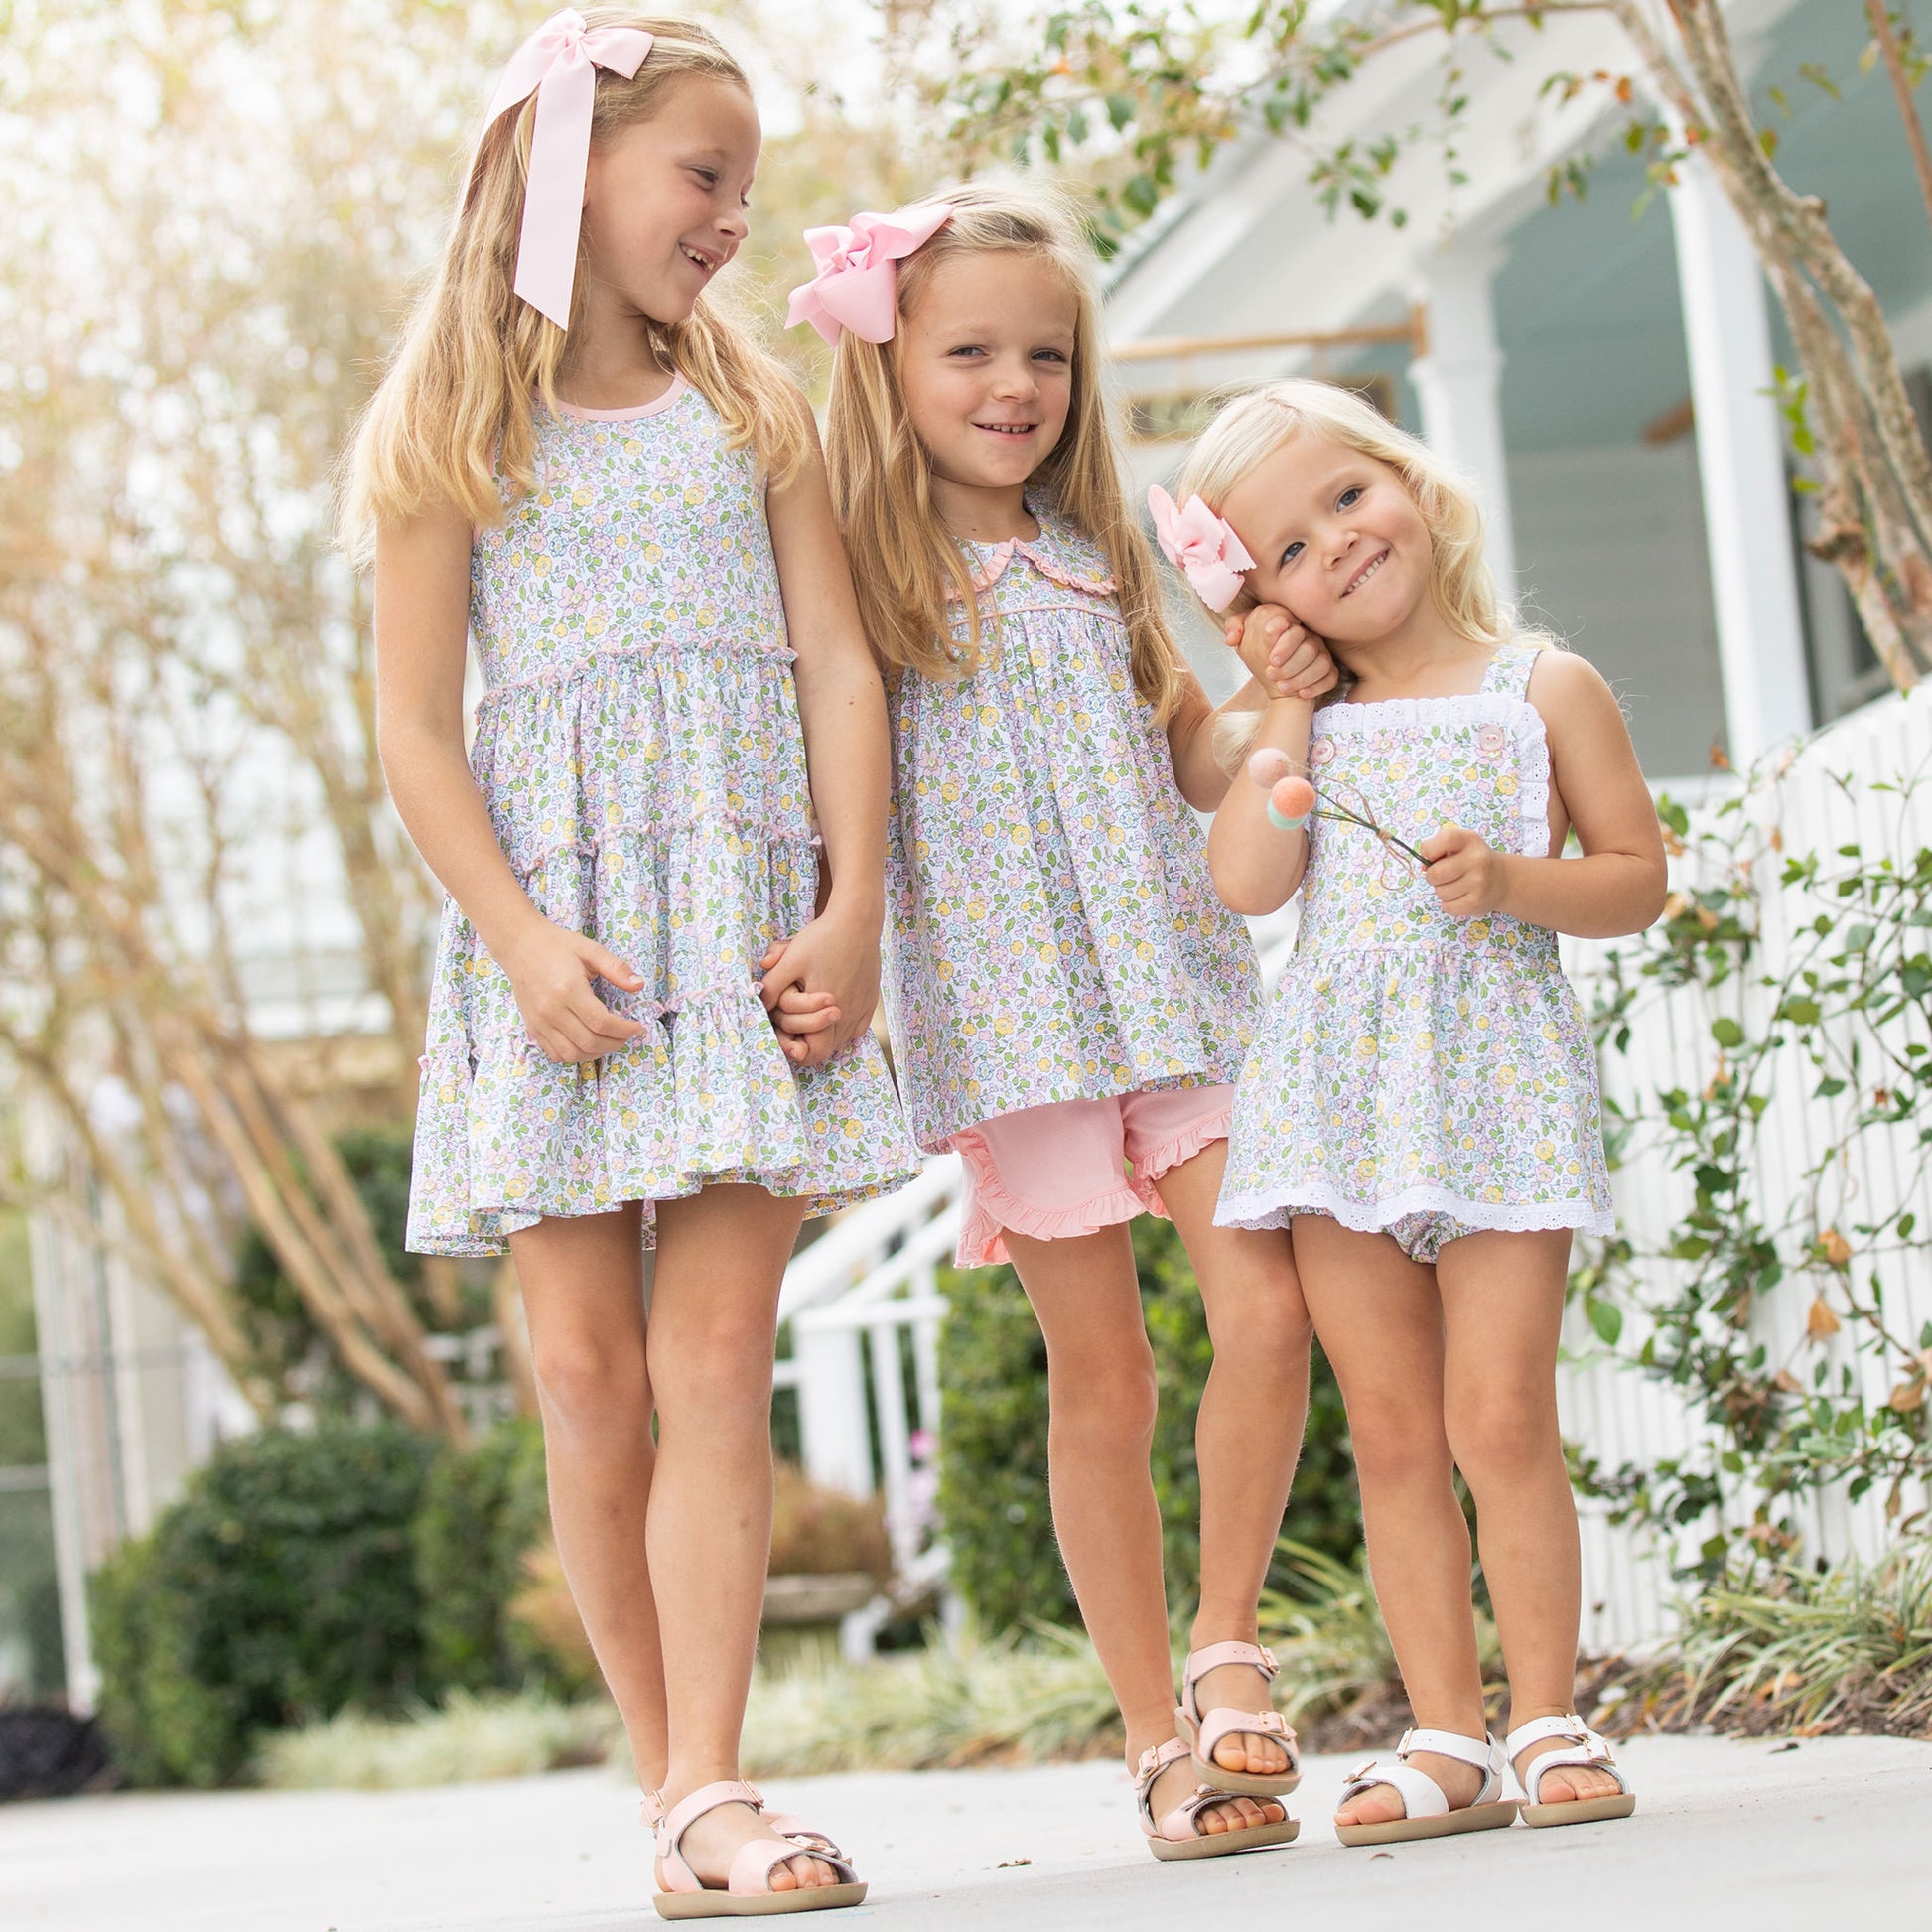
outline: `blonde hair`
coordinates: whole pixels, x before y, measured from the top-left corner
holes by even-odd
[[[508,504],[535,487],[535,401],[557,412],[556,376],[567,346],[567,334],[512,292],[537,95],[482,128],[442,257],[412,312],[390,365],[358,427],[345,469],[340,525],[346,548],[366,559],[378,526],[393,525],[433,505],[454,506],[482,528],[500,521]],[[684,322],[646,325],[652,348],[667,371],[682,375],[722,416],[732,448],[753,447],[769,481],[782,485],[808,449],[803,400],[780,366],[703,296]],[[598,67],[591,138],[594,149],[659,111],[669,90],[690,75],[725,80],[751,93],[744,70],[713,34],[696,24],[608,5],[584,10],[589,28],[628,27],[652,34],[653,44],[632,79]],[[573,325],[582,317],[586,283],[581,252],[572,305]]]
[[[929,457],[911,428],[900,375],[902,330],[885,344],[868,343],[847,330],[838,345],[828,408],[826,450],[835,507],[846,536],[867,633],[890,675],[909,669],[936,679],[969,676],[982,660],[986,639],[983,616],[964,552],[932,502]],[[1098,304],[1089,273],[1090,252],[1078,216],[1063,195],[1033,187],[967,183],[927,198],[952,205],[952,217],[898,267],[898,314],[913,310],[932,275],[943,262],[986,253],[1025,253],[1049,262],[1064,275],[1077,303],[1071,404],[1064,432],[1029,482],[1106,554],[1128,633],[1135,686],[1164,724],[1183,692],[1181,660],[1167,623],[1153,551],[1130,511],[1101,379]],[[968,635],[956,640],[948,601],[963,604]]]
[[[1512,641],[1543,648],[1556,642],[1547,632],[1521,627],[1500,603],[1484,556],[1482,514],[1469,484],[1418,437],[1392,423],[1355,391],[1312,378],[1284,378],[1238,396],[1220,411],[1194,445],[1173,487],[1174,499],[1183,504],[1196,494],[1218,515],[1229,493],[1260,464],[1300,434],[1314,434],[1385,464],[1397,474],[1431,533],[1430,593],[1440,617],[1456,637],[1497,647]],[[1217,728],[1216,752],[1225,766],[1239,760],[1259,726],[1260,713],[1225,714]],[[1245,588],[1229,608],[1236,613],[1253,606]],[[1212,613],[1218,623],[1228,614]]]

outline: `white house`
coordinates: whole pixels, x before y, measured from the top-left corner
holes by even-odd
[[[1567,107],[1540,96],[1551,72],[1641,74],[1615,21],[1589,13],[1507,30],[1515,62],[1470,47],[1462,84],[1471,101],[1454,140],[1466,186],[1450,188],[1439,150],[1418,143],[1390,184],[1408,223],[1325,215],[1309,181],[1308,154],[1262,130],[1228,149],[1131,251],[1110,292],[1110,334],[1144,421],[1186,423],[1191,393],[1293,371],[1375,378],[1396,415],[1476,477],[1489,518],[1491,559],[1526,609],[1598,664],[1624,696],[1647,772],[1665,782],[1707,770],[1714,742],[1738,765],[1767,744],[1840,715],[1886,686],[1834,572],[1803,556],[1785,474],[1772,371],[1794,358],[1740,223],[1701,163],[1635,217],[1646,172],[1618,141],[1631,116],[1604,85],[1588,86]],[[1885,303],[1916,387],[1932,401],[1932,232],[1883,69],[1859,72],[1868,24],[1849,0],[1733,0],[1725,14],[1790,182],[1825,199],[1835,232]],[[1364,141],[1432,119],[1443,42],[1432,33],[1376,57],[1324,108],[1318,137]],[[1368,330],[1402,339],[1328,348],[1214,349],[1214,340]],[[1584,198],[1549,202],[1550,170],[1575,159],[1592,163]],[[1181,445],[1150,443],[1141,454],[1150,481],[1176,465]],[[1827,70],[1842,99],[1801,77],[1807,63]]]

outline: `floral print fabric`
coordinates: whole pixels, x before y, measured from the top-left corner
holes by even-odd
[[[728,449],[719,417],[697,392],[679,383],[657,406],[609,416],[538,417],[538,487],[473,545],[471,624],[487,690],[480,706],[471,766],[506,856],[538,909],[557,924],[592,936],[634,967],[646,984],[635,994],[596,981],[599,998],[646,1027],[627,1046],[589,1065],[551,1063],[529,1037],[506,978],[454,901],[445,905],[431,993],[407,1238],[412,1252],[464,1256],[504,1253],[506,1236],[539,1220],[687,1195],[710,1183],[750,1181],[826,1211],[901,1183],[919,1170],[881,1052],[869,1034],[828,1066],[798,1072],[784,1057],[755,988],[759,958],[812,917],[819,863],[782,602],[754,455]]]
[[[1201,835],[1174,782],[1167,735],[1133,684],[1128,637],[1102,552],[1043,504],[1029,503],[1042,530],[1036,542],[973,548],[987,641],[980,669],[953,683],[905,672],[892,700],[897,803],[889,845],[887,997],[897,1071],[914,1133],[926,1149],[943,1149],[960,1129],[1021,1109],[1142,1090],[1230,1081],[1249,1040],[1260,992],[1252,944],[1242,922],[1219,903],[1207,875]]]
[[[1322,1213],[1357,1231],[1392,1229],[1416,1214],[1447,1215],[1475,1229],[1613,1231],[1614,1218],[1602,1142],[1595,1057],[1579,1003],[1562,971],[1554,932],[1501,915],[1459,921],[1445,914],[1415,866],[1356,825],[1312,819],[1299,939],[1240,1080],[1218,1222],[1239,1227],[1285,1226],[1295,1213]],[[1454,820],[1505,852],[1547,856],[1550,762],[1543,722],[1526,695],[1536,650],[1514,644],[1499,651],[1476,696],[1328,705],[1317,712],[1309,759],[1314,783],[1414,846]]]

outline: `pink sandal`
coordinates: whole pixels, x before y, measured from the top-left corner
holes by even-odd
[[[656,1794],[645,1794],[644,1820],[654,1827],[660,1881],[665,1888],[653,1897],[657,1914],[668,1919],[772,1915],[856,1906],[865,1899],[867,1887],[831,1841],[786,1815],[765,1816],[761,1797],[751,1784],[722,1780],[702,1787],[666,1811]],[[681,1853],[681,1839],[693,1823],[717,1808],[732,1803],[747,1805],[784,1845],[749,1841],[734,1857],[724,1888],[705,1886]],[[842,1882],[785,1892],[771,1890],[770,1873],[789,1859],[803,1854],[818,1858],[832,1865]]]
[[[1189,1746],[1176,1736],[1143,1752],[1137,1767],[1135,1785],[1141,1825],[1152,1855],[1159,1861],[1190,1860],[1230,1855],[1290,1843],[1299,1836],[1300,1822],[1289,1816],[1277,1823],[1213,1833],[1199,1829],[1200,1812],[1225,1801],[1230,1794],[1202,1785],[1157,1822],[1151,1810],[1152,1787],[1163,1771],[1190,1755]]]
[[[1190,1745],[1193,1765],[1201,1780],[1219,1791],[1255,1797],[1279,1797],[1295,1791],[1300,1781],[1301,1769],[1297,1734],[1278,1711],[1245,1712],[1221,1706],[1200,1714],[1196,1693],[1197,1680],[1215,1669],[1236,1664],[1255,1668],[1271,1683],[1280,1668],[1271,1652],[1261,1646],[1238,1641],[1223,1641],[1190,1653],[1184,1665],[1182,1698],[1176,1714],[1179,1733]],[[1272,1775],[1230,1771],[1213,1761],[1215,1748],[1230,1735],[1262,1735],[1281,1745],[1287,1756],[1286,1769]]]

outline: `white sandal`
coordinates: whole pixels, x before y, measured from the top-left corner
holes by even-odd
[[[1532,1720],[1510,1731],[1504,1747],[1511,1767],[1510,1782],[1522,1805],[1522,1816],[1526,1825],[1539,1828],[1626,1817],[1634,1812],[1636,1801],[1607,1741],[1573,1714]],[[1620,1787],[1615,1795],[1546,1804],[1539,1800],[1541,1781],[1548,1770],[1566,1767],[1589,1768],[1608,1772]],[[1513,1766],[1524,1749],[1549,1738],[1564,1738],[1572,1747],[1544,1753],[1530,1762],[1526,1776],[1519,1776]]]
[[[766,1816],[760,1794],[743,1781],[719,1781],[701,1788],[665,1811],[657,1794],[645,1794],[644,1817],[655,1829],[655,1846],[663,1889],[653,1897],[657,1914],[668,1919],[776,1915],[856,1906],[864,1900],[868,1888],[830,1841],[787,1816]],[[681,1838],[694,1822],[714,1809],[733,1803],[747,1805],[783,1844],[749,1840],[734,1856],[724,1888],[705,1885],[681,1853]],[[802,1853],[829,1863],[841,1882],[775,1893],[769,1884],[772,1871],[779,1865]]]
[[[1180,1736],[1190,1744],[1194,1769],[1203,1782],[1223,1792],[1262,1798],[1279,1798],[1296,1790],[1302,1774],[1297,1733],[1273,1707],[1255,1713],[1222,1706],[1201,1713],[1196,1688],[1198,1679],[1225,1665],[1242,1665],[1257,1670],[1271,1683],[1280,1670],[1274,1655],[1263,1646],[1239,1641],[1222,1641],[1189,1653],[1184,1666],[1182,1696],[1175,1716]],[[1283,1747],[1288,1762],[1281,1772],[1260,1774],[1227,1770],[1214,1761],[1214,1751],[1223,1740],[1234,1735],[1263,1736]]]
[[[1435,1729],[1411,1728],[1401,1738],[1393,1764],[1374,1758],[1350,1773],[1339,1803],[1343,1804],[1377,1785],[1387,1785],[1403,1797],[1405,1816],[1380,1823],[1335,1825],[1336,1838],[1346,1846],[1379,1845],[1509,1827],[1517,1815],[1518,1801],[1505,1795],[1509,1784],[1508,1761],[1494,1737],[1478,1739]],[[1452,1809],[1444,1791],[1431,1776],[1406,1762],[1418,1751],[1449,1757],[1482,1770],[1485,1778],[1472,1803]]]
[[[1160,1861],[1193,1860],[1230,1855],[1293,1842],[1299,1834],[1300,1822],[1289,1816],[1276,1823],[1212,1833],[1199,1829],[1200,1812],[1229,1800],[1231,1794],[1200,1783],[1187,1798],[1156,1822],[1151,1809],[1152,1787],[1164,1770],[1191,1756],[1189,1746],[1177,1736],[1141,1753],[1134,1782],[1141,1826],[1153,1856]]]

